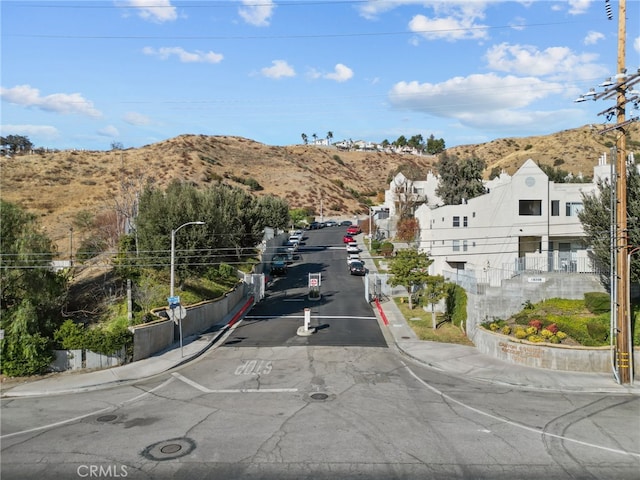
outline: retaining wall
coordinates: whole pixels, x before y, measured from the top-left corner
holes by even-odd
[[[186,316],[182,321],[182,334],[183,338],[202,333],[223,321],[226,316],[246,297],[245,284],[241,281],[233,290],[227,293],[221,298],[191,306],[185,307],[187,312]],[[156,321],[131,327],[134,337],[134,344],[133,361],[140,360],[151,356],[168,348],[180,339],[179,326],[168,318],[163,318]],[[154,310],[156,314],[166,316],[166,309]]]
[[[579,372],[597,372],[608,373],[612,372],[611,347],[591,347],[539,344],[517,339],[480,328],[476,328],[472,340],[478,350],[483,353],[504,361],[532,367]],[[640,348],[636,347],[634,351],[634,371],[636,375],[640,368]]]

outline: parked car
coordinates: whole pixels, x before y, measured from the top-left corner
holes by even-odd
[[[359,254],[349,254],[347,260],[347,264],[349,265],[353,262],[362,262],[361,258],[360,258]]]
[[[348,254],[351,253],[359,253],[362,251],[356,243],[352,242],[347,244],[346,249]]]
[[[349,264],[350,275],[357,275],[362,276],[366,275],[366,267],[365,267],[363,262],[359,261],[354,261]]]
[[[328,227],[333,227],[338,225],[338,222],[334,220],[329,220],[325,222],[325,226]]]
[[[285,255],[277,254],[273,256],[271,264],[270,272],[272,276],[285,275],[287,274],[287,259]]]
[[[350,235],[344,235],[343,238],[343,243],[347,244],[349,243],[353,243],[355,242],[354,238]]]
[[[314,222],[316,221],[309,223],[308,229],[313,230],[321,228],[319,222]]]
[[[357,235],[357,234],[361,233],[361,228],[357,225],[350,225],[347,229],[347,234],[352,235]]]
[[[340,226],[348,226],[352,225],[352,222],[349,220],[345,220],[340,222]]]

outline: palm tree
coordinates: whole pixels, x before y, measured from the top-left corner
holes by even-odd
[[[305,145],[308,143],[308,138],[306,134],[304,133],[302,133],[301,136],[303,141]]]
[[[326,137],[329,143],[330,144],[331,144],[331,140],[333,137],[333,133],[330,131],[328,131],[327,136],[328,137]]]

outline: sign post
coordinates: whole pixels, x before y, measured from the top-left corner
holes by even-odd
[[[179,333],[181,357],[183,357],[183,340],[182,325],[182,321],[186,316],[187,311],[180,303],[180,296],[171,296],[167,298],[169,306],[169,308],[167,312],[169,317],[173,322],[179,326]]]

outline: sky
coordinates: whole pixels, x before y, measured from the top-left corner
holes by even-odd
[[[443,139],[446,147],[482,143],[501,138],[545,135],[586,125],[607,123],[606,117],[598,113],[614,105],[615,99],[575,103],[576,98],[618,73],[618,1],[610,0],[611,14],[607,14],[605,0],[537,1],[297,0],[108,0],[104,1],[0,0],[1,32],[0,135],[25,135],[37,148],[107,150],[117,147],[137,148],[185,134],[242,136],[268,145],[285,146],[330,137],[332,141],[393,142],[401,136]],[[640,66],[640,0],[626,0],[625,68],[633,74]],[[627,108],[627,118],[639,113]]]

